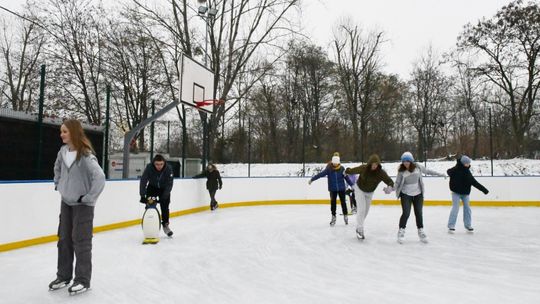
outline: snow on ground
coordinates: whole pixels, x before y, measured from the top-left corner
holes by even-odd
[[[537,303],[540,296],[540,236],[540,208],[473,208],[474,235],[466,233],[458,220],[456,234],[448,234],[446,228],[449,207],[424,207],[425,229],[431,242],[424,244],[419,242],[414,225],[414,215],[410,217],[405,243],[401,245],[396,242],[397,225],[401,210],[400,206],[373,206],[366,221],[366,240],[358,241],[354,234],[354,217],[346,227],[340,217],[334,228],[328,226],[330,217],[329,206],[319,205],[231,208],[170,219],[175,233],[174,239],[163,237],[158,245],[141,245],[142,233],[139,226],[99,233],[94,236],[92,290],[80,295],[69,296],[67,290],[48,291],[47,285],[56,275],[56,244],[52,243],[0,253],[0,302],[13,304],[44,303],[115,303],[311,303]]]
[[[522,159],[511,159],[507,160],[493,160],[493,172],[494,176],[536,176],[540,175],[540,160]],[[302,176],[303,164],[295,163],[259,164],[251,164],[250,169],[250,174],[252,177],[275,176]],[[224,177],[244,177],[248,176],[248,164],[238,163],[232,164],[218,164],[219,170]],[[471,170],[474,176],[491,176],[491,164],[489,160],[473,160]],[[455,161],[428,161],[427,168],[443,173],[448,169],[455,165]],[[325,164],[321,163],[306,163],[306,176],[311,176],[319,172],[324,168]],[[396,176],[399,162],[387,162],[383,164],[383,168],[392,176]],[[359,165],[359,163],[342,163],[346,167],[354,167]]]

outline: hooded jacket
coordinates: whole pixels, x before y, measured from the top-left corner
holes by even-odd
[[[346,190],[346,186],[345,182],[351,186],[354,184],[349,178],[349,177],[344,174],[345,170],[340,164],[338,168],[334,167],[330,162],[326,167],[326,168],[316,175],[311,178],[311,181],[314,181],[322,177],[326,176],[328,183],[328,191],[333,192],[340,192]]]
[[[473,186],[485,194],[487,194],[489,191],[475,179],[470,171],[470,169],[464,166],[458,158],[456,166],[453,167],[447,170],[447,173],[450,178],[449,185],[452,192],[463,195],[469,195],[471,191],[471,186]]]
[[[207,179],[206,186],[207,190],[214,190],[221,189],[223,185],[223,183],[219,172],[216,167],[216,166],[212,165],[213,167],[213,171],[207,170],[197,175],[196,175],[192,177],[196,179],[198,178],[202,178],[206,177]]]
[[[63,202],[71,206],[80,205],[95,206],[98,198],[105,186],[105,176],[103,171],[99,165],[96,157],[91,152],[81,156],[79,160],[75,160],[69,168],[64,161],[64,157],[69,148],[66,144],[59,149],[54,167],[54,183],[61,196]]]
[[[374,192],[380,182],[383,182],[389,186],[395,186],[393,181],[382,168],[380,158],[375,154],[370,156],[367,164],[345,170],[345,174],[359,174],[357,185],[362,191],[367,192]],[[375,170],[371,170],[371,165],[375,163],[379,164]]]
[[[153,163],[147,165],[140,180],[140,196],[144,196],[146,193],[146,188],[149,186],[162,190],[163,190],[161,199],[165,200],[170,198],[170,194],[173,186],[174,180],[174,176],[172,170],[166,161],[165,164],[161,171],[158,171],[155,167]]]

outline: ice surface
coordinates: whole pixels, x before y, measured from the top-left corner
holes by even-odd
[[[171,219],[171,227],[175,233],[174,238],[163,237],[158,245],[141,245],[142,232],[139,226],[99,233],[94,236],[92,288],[88,293],[69,297],[67,289],[50,292],[47,286],[56,273],[56,244],[52,243],[0,253],[0,303],[7,303],[247,303],[538,303],[540,296],[540,208],[473,208],[474,235],[464,232],[460,215],[455,235],[448,234],[445,227],[450,207],[424,207],[425,228],[430,244],[420,244],[414,225],[414,214],[409,220],[404,245],[396,242],[397,226],[401,210],[400,206],[372,206],[366,222],[366,241],[357,240],[354,233],[355,217],[351,217],[349,226],[345,226],[340,216],[334,228],[329,227],[330,213],[328,205],[294,205],[218,209],[215,213],[206,212]]]

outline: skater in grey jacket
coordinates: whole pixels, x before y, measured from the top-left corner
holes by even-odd
[[[59,289],[68,285],[73,277],[73,262],[75,257],[75,277],[72,284],[68,289],[70,293],[85,292],[90,286],[92,266],[91,259],[93,221],[95,204],[105,185],[105,176],[97,161],[91,144],[85,134],[79,121],[71,119],[65,121],[61,127],[61,137],[64,144],[58,153],[54,168],[54,178],[55,188],[61,196],[60,218],[58,232],[58,259],[56,279],[48,285],[51,290]]]
[[[422,242],[427,242],[427,237],[424,231],[422,210],[423,206],[423,195],[425,190],[422,175],[425,174],[444,177],[446,175],[441,173],[427,169],[420,164],[415,162],[412,153],[406,152],[401,155],[401,163],[398,169],[395,186],[396,192],[396,196],[401,199],[402,213],[399,223],[398,238],[398,242],[402,243],[404,238],[406,225],[411,211],[411,205],[413,206],[416,219],[416,224],[419,237]]]

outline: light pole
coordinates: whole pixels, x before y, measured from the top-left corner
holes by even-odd
[[[209,19],[213,19],[217,14],[217,9],[210,7],[210,8],[206,6],[206,0],[197,0],[198,3],[201,4],[198,9],[198,14],[205,23],[205,42],[204,65],[208,69],[208,35],[209,25],[208,23]],[[203,151],[202,170],[204,170],[206,166],[206,162],[209,157],[209,130],[207,114],[205,112],[203,115]],[[214,96],[211,97],[214,98]]]
[[[204,20],[205,24],[205,48],[204,63],[205,67],[208,67],[208,25],[209,27],[208,21],[209,19],[213,19],[217,15],[218,11],[216,8],[210,7],[210,8],[205,5],[207,1],[203,0],[199,0],[197,1],[201,4],[198,9],[198,15]]]

